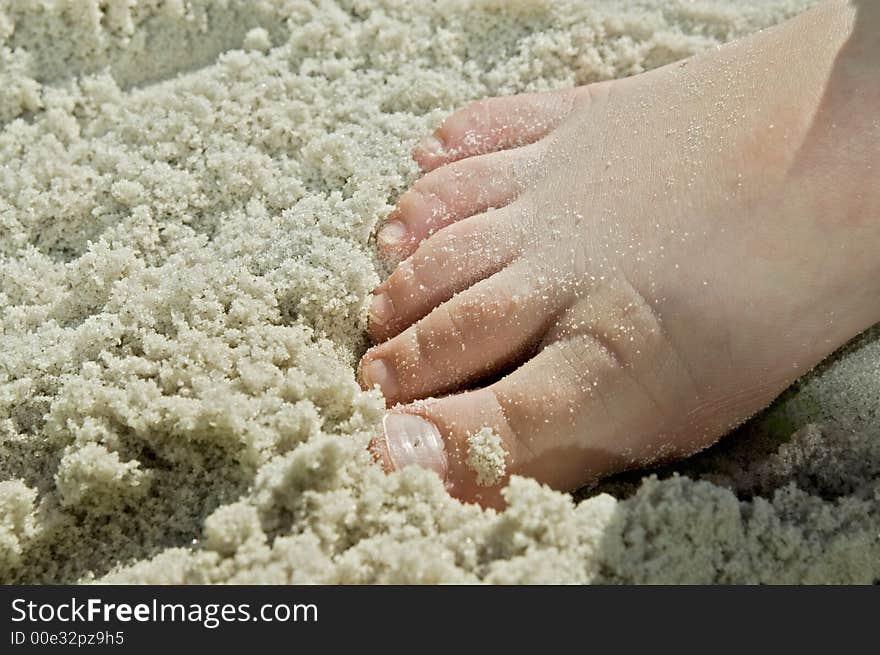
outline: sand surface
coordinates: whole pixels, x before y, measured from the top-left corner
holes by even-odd
[[[650,478],[630,473],[570,497],[514,477],[508,488],[509,509],[499,514],[449,499],[434,474],[412,469],[385,477],[363,448],[382,414],[379,397],[359,391],[351,368],[362,352],[366,296],[382,275],[371,241],[377,224],[418,174],[410,150],[449,111],[479,97],[559,87],[637,73],[772,24],[809,4],[808,0],[579,2],[340,0],[207,0],[3,0],[0,14],[0,582],[233,582],[871,582],[880,579],[880,345],[876,328],[796,385],[769,411],[709,452]]]

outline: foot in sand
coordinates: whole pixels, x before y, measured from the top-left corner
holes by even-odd
[[[495,506],[509,474],[528,475],[559,489],[571,489],[611,472],[686,456],[706,447],[767,404],[797,378],[845,341],[880,319],[880,219],[880,192],[876,183],[880,129],[872,109],[880,99],[864,55],[857,10],[846,3],[830,3],[785,24],[697,58],[626,79],[556,92],[483,100],[455,113],[417,149],[416,159],[427,174],[404,194],[377,238],[383,255],[404,260],[372,296],[370,335],[379,343],[364,356],[358,373],[364,386],[380,385],[390,407],[376,449],[388,470],[415,463],[436,470],[456,497]],[[486,476],[469,466],[469,439],[486,426],[502,439],[504,476],[486,487]]]

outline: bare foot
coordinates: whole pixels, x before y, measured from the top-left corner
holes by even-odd
[[[873,107],[880,101],[876,83],[866,91],[858,67],[844,59],[858,32],[855,8],[836,1],[781,25],[702,56],[631,78],[558,92],[491,99],[475,103],[452,115],[414,155],[426,173],[401,199],[377,239],[384,256],[406,258],[373,294],[370,331],[379,344],[366,353],[358,372],[364,386],[379,385],[391,406],[376,447],[388,469],[416,463],[436,470],[456,497],[497,506],[505,479],[483,488],[467,463],[468,437],[487,425],[503,440],[507,474],[528,475],[559,489],[570,489],[610,472],[685,456],[705,447],[763,407],[795,379],[851,337],[880,319],[880,194],[876,180],[880,130]]]

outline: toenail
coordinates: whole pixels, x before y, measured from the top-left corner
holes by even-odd
[[[370,316],[370,322],[376,325],[383,326],[390,321],[394,314],[394,308],[391,300],[387,293],[382,292],[376,295],[372,299],[369,312]]]
[[[382,227],[378,234],[377,238],[380,244],[385,247],[397,247],[406,239],[408,232],[407,228],[401,221],[395,220],[391,220]]]
[[[421,140],[420,149],[429,154],[440,155],[444,150],[444,145],[436,136],[430,135]]]
[[[437,427],[429,421],[417,415],[395,412],[388,412],[383,419],[384,438],[388,456],[395,469],[401,469],[407,466],[415,465],[435,471],[444,481],[447,473],[447,461],[444,443]]]
[[[363,377],[369,389],[378,384],[386,398],[393,397],[397,390],[395,378],[392,368],[382,359],[375,359],[367,364],[363,370]]]

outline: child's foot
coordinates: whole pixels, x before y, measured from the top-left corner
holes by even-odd
[[[835,92],[835,54],[851,30],[851,17],[833,19],[819,11],[703,56],[635,77],[555,93],[499,98],[476,103],[452,115],[415,154],[426,174],[402,199],[377,238],[385,256],[407,257],[373,294],[370,330],[379,344],[365,355],[358,373],[365,386],[379,385],[393,406],[376,445],[387,469],[417,463],[437,470],[455,496],[497,505],[499,485],[481,488],[467,462],[468,436],[489,425],[506,447],[506,473],[527,475],[565,490],[614,471],[687,455],[705,447],[764,406],[795,379],[852,336],[878,320],[878,235],[876,173],[870,171],[880,130],[873,115]],[[819,48],[797,35],[812,28],[811,19],[827,34]],[[819,62],[799,69],[771,64],[783,55],[792,62]]]

